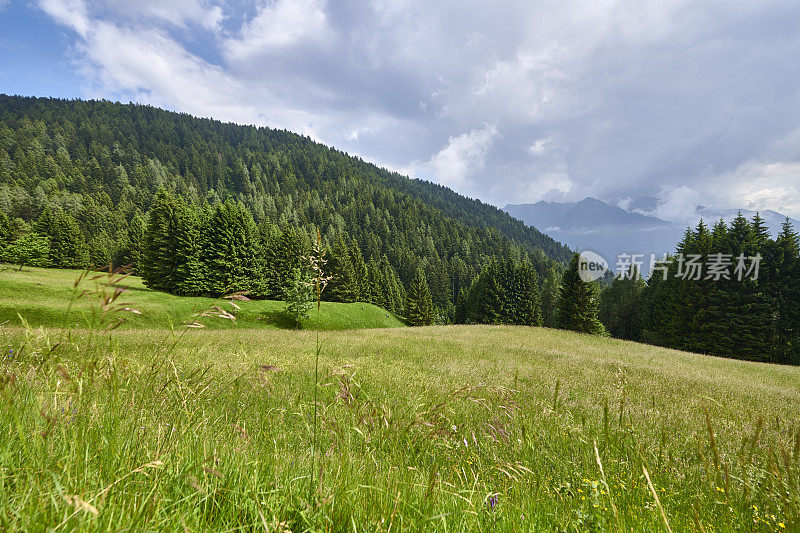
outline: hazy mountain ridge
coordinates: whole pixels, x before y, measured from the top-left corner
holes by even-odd
[[[644,197],[633,201],[629,206],[633,210],[627,210],[590,197],[578,202],[554,202],[540,201],[533,204],[509,204],[504,207],[504,211],[528,224],[534,226],[560,242],[579,250],[592,250],[606,258],[613,268],[619,254],[643,254],[645,261],[643,272],[649,272],[650,253],[660,258],[664,253],[673,253],[685,230],[685,225],[648,215],[645,210],[654,210],[657,199],[650,197]],[[744,209],[714,209],[703,206],[696,206],[697,221],[702,218],[709,226],[721,218],[729,222],[740,212],[750,220],[755,215],[755,211]],[[773,210],[758,211],[774,237],[779,233],[786,216]],[[800,230],[800,221],[789,218],[792,224]]]
[[[540,201],[534,204],[509,204],[504,207],[505,211],[528,224],[544,230],[547,228],[565,230],[569,229],[573,230],[582,229],[591,230],[610,226],[635,225],[641,227],[661,227],[674,225],[673,223],[639,213],[627,211],[617,206],[613,206],[594,198],[588,197],[579,202],[567,203]]]

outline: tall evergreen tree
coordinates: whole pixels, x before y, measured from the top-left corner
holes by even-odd
[[[53,209],[47,208],[35,226],[37,232],[47,236],[50,242],[47,265],[57,268],[84,268],[88,261],[88,250],[82,233],[74,217],[57,208]]]
[[[4,251],[10,244],[14,233],[11,222],[8,217],[4,212],[0,211],[0,259],[2,259]]]
[[[340,236],[335,242],[328,256],[328,268],[331,278],[328,288],[328,297],[333,301],[344,302],[346,303],[355,302],[359,293],[358,288],[356,270],[353,264],[350,248],[346,244]]]
[[[774,310],[773,335],[773,342],[775,349],[776,361],[787,364],[800,364],[800,282],[800,238],[788,219],[782,225],[782,230],[775,241],[775,249],[773,275],[770,286],[772,298],[772,306]]]
[[[597,318],[598,306],[595,284],[582,281],[578,272],[579,254],[575,254],[563,275],[561,285],[558,304],[557,327],[580,332],[595,334],[603,332],[603,327]]]
[[[208,227],[205,217],[197,207],[180,202],[177,207],[177,212],[175,234],[175,252],[176,267],[174,271],[173,289],[176,294],[193,296],[210,292],[205,283],[205,276],[209,270],[203,263],[201,259],[204,244],[203,229]]]
[[[260,285],[263,274],[261,258],[261,244],[259,232],[250,214],[241,203],[229,200],[215,208],[206,225],[206,237],[200,258],[205,275],[205,289],[212,295],[221,295],[236,292],[244,292],[249,293]]]
[[[175,292],[177,261],[175,253],[177,242],[178,207],[174,197],[162,189],[157,195],[150,210],[149,217],[143,250],[143,261],[140,269],[140,273],[146,286],[153,289],[168,292]]]
[[[126,250],[122,260],[122,264],[130,264],[132,273],[139,275],[141,271],[142,260],[145,241],[146,227],[146,222],[139,212],[132,219],[127,232]]]
[[[430,292],[423,271],[419,269],[413,279],[409,287],[406,302],[406,317],[410,325],[415,326],[422,326],[431,325],[434,320],[434,312]]]

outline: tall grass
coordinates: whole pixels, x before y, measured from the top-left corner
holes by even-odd
[[[317,342],[313,369],[307,353],[318,333],[223,330],[184,327],[205,318],[189,316],[174,332],[110,329],[119,317],[132,312],[108,310],[91,330],[4,328],[0,372],[0,529],[12,531],[63,530],[211,530],[330,531],[427,529],[448,530],[666,531],[762,530],[798,531],[800,507],[800,394],[797,369],[721,360],[558,331],[504,327],[444,327],[325,333],[325,351]],[[219,310],[235,314],[234,306],[220,301]],[[113,294],[113,283],[92,295]]]

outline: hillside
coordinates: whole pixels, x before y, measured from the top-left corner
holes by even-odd
[[[126,320],[118,329],[167,329],[171,327],[181,328],[181,324],[200,321],[210,329],[236,329],[291,328],[295,326],[283,312],[285,306],[283,302],[267,300],[249,301],[236,301],[237,309],[224,299],[181,297],[146,289],[138,277],[127,277],[121,284],[113,285],[126,291],[119,300],[142,314],[110,312],[110,320],[120,315]],[[0,324],[20,325],[20,315],[31,327],[48,326],[87,328],[94,318],[92,310],[98,303],[98,294],[81,294],[85,291],[102,290],[107,276],[102,276],[94,282],[89,277],[76,289],[74,285],[82,271],[63,269],[26,268],[22,271],[0,264]],[[330,330],[403,327],[403,322],[393,314],[371,304],[323,302],[318,316],[315,309],[308,320],[303,320],[302,327]],[[235,315],[236,320],[194,316],[213,306],[219,306]]]
[[[230,124],[169,112],[146,106],[98,101],[65,100],[0,96],[0,212],[12,219],[12,233],[23,231],[22,222],[35,223],[48,209],[64,211],[74,217],[88,246],[87,263],[97,265],[129,261],[131,252],[130,228],[145,218],[157,191],[163,188],[194,204],[217,204],[229,197],[242,202],[262,229],[297,227],[308,241],[319,227],[327,245],[332,246],[339,240],[358,249],[365,263],[380,263],[384,256],[406,288],[420,269],[424,270],[435,306],[446,316],[489,256],[528,258],[542,274],[555,262],[564,263],[571,254],[566,247],[494,207],[461,196],[444,187],[407,178],[290,132]]]

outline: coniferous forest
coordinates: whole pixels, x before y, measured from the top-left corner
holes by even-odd
[[[757,214],[751,222],[740,214],[728,224],[721,220],[710,228],[702,221],[693,229],[687,230],[674,255],[659,265],[646,282],[634,276],[617,277],[599,295],[599,317],[610,334],[617,337],[695,352],[760,361],[800,365],[800,238],[788,220],[775,238],[770,236],[762,219]],[[751,261],[736,259],[760,256],[757,266]],[[691,268],[690,263],[704,267]]]
[[[414,323],[451,322],[483,266],[506,260],[542,276],[569,260],[570,250],[490,205],[465,198],[444,187],[407,178],[290,132],[228,124],[144,106],[106,102],[0,96],[0,233],[7,260],[34,265],[70,268],[130,263],[152,288],[184,295],[216,295],[230,291],[246,291],[263,298],[281,298],[294,269],[300,266],[320,230],[332,279],[324,298],[341,302],[370,301],[404,316],[411,306],[428,310]]]

